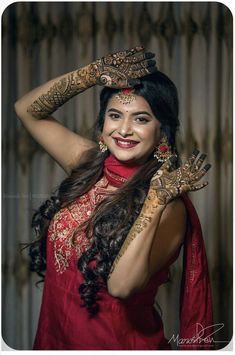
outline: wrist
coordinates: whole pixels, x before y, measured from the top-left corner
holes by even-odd
[[[84,84],[87,88],[91,87],[95,85],[97,81],[97,68],[94,62],[82,68],[77,70],[77,76],[81,78]]]
[[[159,197],[157,193],[156,189],[154,189],[150,187],[150,188],[146,196],[146,198],[144,204],[145,205],[152,209],[156,210],[160,210],[165,208],[166,204],[163,203]]]
[[[167,204],[167,200],[165,195],[162,196],[162,195],[157,189],[150,186],[148,193],[146,197],[146,201],[147,200],[154,205],[154,206],[160,208],[158,209],[163,209],[165,208]]]

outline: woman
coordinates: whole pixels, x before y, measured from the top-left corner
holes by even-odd
[[[129,50],[108,55],[83,68],[50,81],[27,94],[15,104],[16,112],[27,130],[61,166],[69,175],[61,184],[56,194],[44,203],[34,215],[32,224],[38,238],[30,245],[30,254],[32,258],[31,269],[42,275],[46,269],[42,306],[34,349],[53,350],[138,350],[171,349],[171,345],[165,337],[161,318],[153,305],[158,286],[168,280],[169,266],[177,259],[182,245],[184,245],[184,272],[181,296],[181,337],[191,339],[189,345],[183,344],[179,348],[200,349],[210,348],[208,341],[210,333],[204,329],[212,324],[211,297],[205,251],[197,216],[185,192],[200,189],[208,183],[199,183],[211,165],[202,166],[206,156],[195,150],[189,160],[180,166],[175,143],[176,132],[179,125],[177,91],[171,80],[155,68],[154,54],[147,52],[140,46]],[[96,84],[105,86],[100,95],[100,110],[95,130],[99,145],[66,129],[50,115],[72,97]],[[196,325],[200,323],[204,331],[196,334]]]

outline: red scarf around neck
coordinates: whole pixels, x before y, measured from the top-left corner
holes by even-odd
[[[118,160],[112,155],[111,154],[105,159],[104,164],[104,174],[107,179],[111,185],[117,187],[121,187],[128,179],[134,175],[137,170],[141,167],[141,165],[133,163],[124,163]]]
[[[207,260],[206,251],[202,234],[200,222],[198,216],[194,207],[188,196],[185,194],[181,196],[187,211],[188,223],[187,232],[184,240],[183,261],[183,269],[181,281],[180,298],[180,312],[179,316],[180,320],[179,346],[179,350],[213,350],[214,347],[212,337],[209,335],[213,333],[213,322],[212,299],[211,288]],[[121,187],[123,183],[133,176],[140,166],[136,164],[125,164],[117,160],[114,156],[110,155],[104,162],[104,174],[111,185],[117,187]]]

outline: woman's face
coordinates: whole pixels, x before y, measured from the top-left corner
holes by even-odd
[[[117,159],[123,162],[127,162],[144,163],[154,150],[160,138],[160,123],[154,115],[147,101],[143,97],[135,95],[133,100],[129,103],[120,102],[116,95],[113,95],[110,99],[106,108],[104,124],[102,135],[103,139],[109,150]]]

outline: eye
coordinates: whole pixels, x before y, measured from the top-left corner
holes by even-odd
[[[120,115],[116,113],[110,113],[109,116],[111,119],[116,120],[120,118]]]
[[[142,116],[138,116],[140,117],[136,117],[135,121],[136,119],[136,122],[144,124],[149,122],[149,121],[146,117]]]

